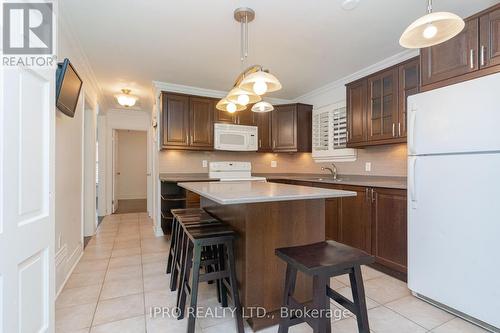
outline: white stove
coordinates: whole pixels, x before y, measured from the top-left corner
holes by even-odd
[[[225,161],[221,162],[209,162],[209,177],[212,178],[220,179],[220,181],[266,181],[266,177],[255,177],[251,175],[251,162],[238,162]]]

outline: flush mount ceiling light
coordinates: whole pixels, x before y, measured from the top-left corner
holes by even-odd
[[[138,100],[138,97],[131,95],[130,94],[131,90],[129,89],[122,89],[122,94],[116,95],[115,98],[116,98],[118,103],[121,105],[125,107],[130,107],[135,105],[137,100]]]
[[[251,110],[254,112],[261,113],[273,111],[274,109],[273,105],[265,101],[261,101],[253,105]]]
[[[223,111],[232,112],[246,110],[246,105],[255,103],[261,101],[261,96],[268,92],[276,91],[281,89],[281,84],[277,78],[259,65],[253,65],[244,70],[238,77],[228,95],[217,103],[216,108]],[[248,58],[248,23],[255,19],[255,12],[249,8],[244,7],[234,10],[234,19],[240,23],[241,32],[240,57],[243,66]],[[266,102],[265,110],[269,110],[269,106],[273,109],[272,105]]]
[[[343,0],[341,4],[341,7],[345,10],[349,11],[355,9],[358,5],[360,2],[360,0]]]
[[[414,49],[419,48],[423,48],[439,44],[452,38],[461,32],[465,26],[464,20],[455,14],[448,12],[432,12],[432,0],[428,0],[428,5],[427,10],[428,14],[419,18],[410,25],[403,33],[399,41],[400,45],[406,48]]]

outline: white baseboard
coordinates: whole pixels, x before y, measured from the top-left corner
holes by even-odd
[[[147,198],[146,194],[119,194],[121,195],[117,195],[117,200],[124,200],[141,199],[147,199]]]
[[[158,237],[165,236],[165,235],[161,227],[161,225],[159,225],[156,227],[153,226],[153,229],[156,237]]]
[[[66,277],[57,291],[55,298],[57,299],[70,277],[76,267],[83,255],[83,244],[80,243],[75,249],[69,258],[64,262],[66,263],[70,262],[70,259],[76,256],[78,256],[77,260],[74,263],[66,275]],[[60,250],[59,249],[58,253],[62,251]],[[66,243],[65,245],[62,247],[66,247]],[[57,258],[57,253],[56,256]]]

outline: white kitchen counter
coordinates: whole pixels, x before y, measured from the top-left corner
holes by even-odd
[[[242,181],[240,182],[192,182],[178,183],[178,185],[203,197],[222,205],[265,202],[316,199],[357,196],[356,192],[350,191],[328,189],[312,187],[263,182],[259,181]]]

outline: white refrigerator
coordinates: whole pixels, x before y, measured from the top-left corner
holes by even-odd
[[[416,295],[494,331],[500,329],[500,74],[496,74],[411,96],[408,100],[408,286]]]

